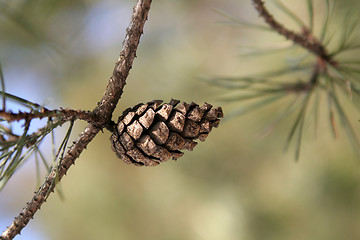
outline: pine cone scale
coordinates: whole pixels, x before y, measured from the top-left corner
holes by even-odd
[[[184,117],[186,116],[181,113],[176,111],[170,116],[168,123],[169,129],[172,131],[180,133],[182,132],[184,127],[185,121],[186,118]]]
[[[155,143],[149,135],[144,135],[146,136],[142,136],[137,143],[137,146],[146,154],[150,156],[156,151],[156,149],[157,145]]]
[[[161,145],[165,143],[168,138],[169,134],[169,130],[168,128],[164,122],[158,122],[150,129],[149,134],[152,139],[153,139],[156,144]]]
[[[170,150],[174,150],[172,151],[179,150],[183,150],[183,148],[185,145],[185,141],[181,136],[174,132],[171,132],[167,141],[165,144],[165,146]]]
[[[157,146],[156,150],[151,156],[155,157],[156,159],[160,159],[161,162],[162,160],[162,162],[166,161],[170,158],[171,158],[172,155],[171,154],[168,150],[163,147],[159,146]]]
[[[169,117],[173,108],[173,106],[169,104],[164,104],[156,113],[156,115],[161,119],[159,120],[166,121]]]
[[[183,114],[184,115],[186,115],[188,110],[189,110],[189,104],[188,104],[184,102],[180,103],[176,108],[176,110]]]
[[[186,138],[195,138],[199,135],[200,131],[200,126],[194,121],[189,119],[186,123],[184,127],[184,129],[182,133],[182,136]]]
[[[149,108],[144,115],[142,115],[139,119],[139,121],[142,125],[143,126],[147,129],[150,127],[154,119],[155,115],[155,113],[153,109],[151,108]]]
[[[143,128],[137,120],[134,121],[134,122],[127,127],[127,132],[134,140],[138,140],[140,137],[143,131]]]
[[[119,139],[121,144],[125,150],[132,150],[134,147],[134,142],[133,140],[127,132],[123,132],[125,133],[121,134]]]
[[[122,119],[124,120],[122,120],[125,125],[128,125],[131,121],[135,115],[137,113],[133,112],[128,112],[124,118]]]

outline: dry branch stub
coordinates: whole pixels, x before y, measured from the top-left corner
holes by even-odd
[[[110,138],[112,149],[116,154],[120,158],[126,163],[138,166],[155,166],[170,159],[176,160],[182,156],[184,149],[192,151],[197,144],[194,140],[198,139],[203,142],[213,128],[218,126],[223,114],[221,107],[213,108],[211,104],[205,103],[201,106],[192,102],[190,104],[173,99],[168,103],[162,104],[162,100],[155,100],[145,104],[141,103],[124,111],[122,116],[120,116],[118,122],[114,131]]]

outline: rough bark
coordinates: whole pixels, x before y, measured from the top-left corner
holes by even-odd
[[[296,44],[300,45],[316,55],[320,57],[327,62],[331,62],[331,56],[327,52],[324,46],[317,39],[313,37],[307,36],[309,35],[296,33],[286,28],[273,17],[266,8],[262,0],[252,0],[255,8],[268,25],[282,35]]]

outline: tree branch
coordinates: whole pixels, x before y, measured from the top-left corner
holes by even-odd
[[[321,58],[327,62],[332,63],[331,56],[327,52],[324,46],[315,38],[308,34],[302,34],[296,33],[286,28],[273,17],[266,8],[262,0],[252,0],[254,6],[261,16],[270,27],[296,44],[300,45],[316,55]]]
[[[58,165],[53,168],[43,184],[35,194],[31,201],[27,205],[19,215],[7,229],[3,233],[0,238],[4,240],[13,239],[28,223],[33,217],[36,212],[46,200],[50,193],[53,192],[56,184],[65,174],[79,156],[100,130],[108,124],[111,120],[112,114],[123,92],[123,89],[126,83],[126,79],[132,66],[133,61],[136,55],[136,52],[143,29],[151,4],[151,0],[138,0],[133,10],[132,18],[125,37],[120,55],[117,61],[112,75],[110,79],[103,97],[93,112],[100,120],[96,123],[89,124],[69,149],[65,156]]]
[[[90,123],[97,122],[99,121],[96,115],[89,111],[78,110],[68,109],[59,109],[49,110],[44,108],[40,111],[26,112],[22,112],[14,113],[10,111],[8,111],[0,110],[0,117],[9,122],[16,121],[24,120],[41,119],[47,117],[55,117],[60,118],[65,121],[63,122],[69,121],[73,121],[77,119],[78,119],[84,120]]]
[[[139,43],[140,37],[142,35],[145,22],[147,19],[149,8],[150,10],[151,0],[139,0],[134,8],[134,13],[131,20],[130,25],[127,29],[127,33],[124,40],[122,49],[119,57],[115,65],[114,70],[102,99],[98,104],[98,105],[93,111],[95,115],[99,115],[101,120],[98,123],[101,127],[111,120],[112,114],[123,92],[123,89],[126,83],[126,79],[132,66],[133,61],[136,56],[136,50]]]

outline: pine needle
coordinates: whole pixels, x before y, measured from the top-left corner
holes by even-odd
[[[3,99],[2,106],[2,110],[6,110],[6,95],[4,94],[5,90],[5,82],[2,68],[1,61],[0,63],[0,74],[1,88],[1,92]]]
[[[238,26],[247,27],[253,29],[261,30],[266,31],[272,31],[271,28],[268,27],[263,25],[254,24],[242,19],[234,17],[223,11],[218,9],[214,9],[214,11],[229,21],[225,22],[221,22],[224,24],[228,24]]]
[[[299,28],[306,28],[306,26],[302,20],[288,8],[281,2],[278,0],[273,0],[272,3],[273,1],[275,5],[286,14],[296,23],[301,27]]]
[[[276,101],[284,97],[287,94],[279,92],[281,93],[276,94],[264,99],[260,100],[257,102],[246,107],[241,107],[231,112],[225,116],[223,121],[226,121],[235,117],[237,117],[246,113],[248,113],[257,109],[261,107]]]
[[[308,13],[309,17],[309,29],[311,33],[312,31],[314,26],[314,22],[313,1],[311,0],[307,0]]]
[[[258,138],[262,138],[269,134],[281,121],[288,117],[289,117],[289,115],[297,109],[298,109],[298,104],[299,98],[300,97],[296,96],[295,97],[287,106],[277,117],[264,127],[264,129],[257,134],[256,137]]]
[[[289,135],[288,136],[285,146],[285,151],[287,151],[291,142],[297,132],[297,137],[295,154],[295,158],[296,162],[299,159],[301,147],[303,130],[307,107],[311,96],[312,91],[308,91],[310,92],[307,92],[303,101],[301,105],[302,106],[300,111],[293,125]]]
[[[14,95],[9,93],[7,93],[4,91],[0,91],[0,93],[8,99],[14,101],[14,102],[30,109],[31,110],[40,109],[44,107],[38,104],[25,99]]]

